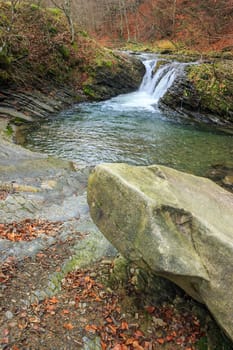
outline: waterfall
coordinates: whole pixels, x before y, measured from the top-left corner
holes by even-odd
[[[171,86],[177,76],[182,72],[184,67],[184,63],[174,62],[170,62],[163,65],[159,67],[154,74],[154,70],[158,61],[157,58],[153,60],[147,60],[143,62],[145,66],[146,70],[143,80],[139,89],[140,92],[144,92],[153,97],[155,102],[158,103],[159,99],[164,96],[166,92]]]
[[[120,95],[109,100],[102,104],[102,110],[110,109],[117,111],[125,111],[146,110],[153,113],[158,110],[157,106],[160,98],[163,96],[174,81],[176,77],[182,73],[185,63],[174,62],[164,63],[156,70],[157,58],[151,59],[145,59],[144,57],[143,64],[145,65],[146,71],[141,84],[138,90],[132,93]]]

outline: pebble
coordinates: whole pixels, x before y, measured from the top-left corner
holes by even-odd
[[[12,312],[8,310],[8,311],[5,312],[5,317],[9,320],[13,318],[13,313]]]
[[[161,327],[166,326],[166,322],[165,322],[161,319],[160,318],[152,317],[153,322],[156,327],[159,327],[157,326]]]

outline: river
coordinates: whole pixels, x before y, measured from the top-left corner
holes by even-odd
[[[96,164],[102,162],[125,162],[138,165],[147,165],[157,163],[169,166],[198,175],[204,175],[210,166],[214,164],[222,164],[233,160],[233,136],[205,127],[189,124],[179,121],[173,111],[166,115],[158,108],[158,102],[177,76],[184,69],[184,64],[176,62],[165,64],[153,75],[153,69],[156,63],[156,58],[148,55],[143,57],[146,73],[139,89],[135,92],[118,96],[103,102],[94,102],[78,104],[56,116],[26,134],[26,146],[34,151],[41,151],[51,155],[73,160],[81,164]]]

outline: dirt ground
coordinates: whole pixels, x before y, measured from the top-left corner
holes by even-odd
[[[46,289],[52,274],[60,271],[62,265],[71,255],[74,242],[85,237],[80,232],[73,237],[68,239],[64,242],[58,241],[50,247],[38,253],[33,257],[27,257],[18,263],[14,257],[10,257],[2,264],[0,276],[1,286],[0,301],[0,349],[8,350],[29,349],[35,350],[70,349],[81,349],[124,350],[161,349],[174,350],[179,349],[192,350],[197,349],[198,341],[204,342],[205,336],[205,330],[192,312],[192,302],[187,296],[185,303],[181,302],[174,304],[164,303],[160,305],[144,305],[143,296],[135,291],[130,280],[124,285],[113,290],[110,286],[109,282],[114,265],[113,259],[104,257],[90,267],[71,271],[62,279],[60,291],[56,294],[45,298],[35,297],[35,291]],[[28,220],[13,225],[1,224],[0,230],[1,238],[8,239],[35,239],[37,230],[41,230],[42,223],[36,223]],[[46,226],[51,234],[57,234],[60,223],[46,223]],[[5,233],[11,231],[13,226],[18,228],[18,234],[14,233],[13,237]],[[27,236],[25,231],[30,227],[31,232]]]

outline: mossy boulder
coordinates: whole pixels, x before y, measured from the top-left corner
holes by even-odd
[[[187,67],[185,73],[177,78],[171,87],[160,101],[160,106],[162,107],[167,106],[174,109],[182,115],[187,116],[187,115],[196,122],[207,122],[222,128],[233,130],[233,82],[232,78],[233,62],[232,60],[216,60],[218,61],[198,64],[192,64]]]
[[[177,284],[196,300],[206,305],[217,321],[232,340],[233,338],[233,322],[232,318],[233,308],[232,296],[233,278],[232,272],[233,264],[233,234],[232,229],[233,219],[233,195],[210,180],[184,173],[162,166],[137,167],[124,164],[103,164],[97,166],[89,178],[88,191],[88,201],[92,218],[102,232],[117,249],[127,258],[146,271],[164,277]]]

